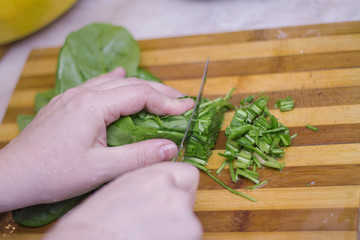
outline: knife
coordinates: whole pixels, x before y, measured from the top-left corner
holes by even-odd
[[[194,127],[199,114],[199,108],[203,94],[204,87],[206,82],[206,76],[208,67],[209,59],[208,57],[207,59],[202,80],[200,88],[198,93],[193,111],[190,118],[183,138],[179,146],[179,148],[177,154],[172,161],[176,161],[178,162],[183,161],[186,150],[186,148],[190,139]]]

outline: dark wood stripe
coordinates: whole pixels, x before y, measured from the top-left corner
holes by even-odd
[[[296,107],[302,107],[300,108],[309,107],[336,106],[337,105],[351,105],[360,103],[360,87],[338,87],[336,88],[307,89],[303,89],[280,91],[266,92],[262,95],[269,97],[268,108],[273,110],[275,107],[275,103],[278,99],[285,98],[290,95],[293,99]],[[250,95],[260,93],[260,92],[253,93],[233,94],[231,101],[235,106],[239,105],[241,100]],[[225,95],[215,95],[211,96],[204,96],[213,99],[218,97],[222,97]]]
[[[357,227],[357,221],[358,209],[354,208],[346,208],[344,209],[305,209],[283,210],[279,209],[275,210],[260,210],[228,211],[220,211],[196,212],[196,213],[203,225],[204,232],[264,232],[287,231],[316,231],[320,230],[327,231],[356,231]]]
[[[17,116],[21,114],[27,114],[29,115],[34,114],[34,108],[32,107],[22,107],[20,108],[8,108],[6,114],[3,119],[3,123],[7,123],[16,122],[17,120]]]
[[[214,61],[210,62],[207,77],[233,76],[237,76],[288,72],[307,71],[330,69],[347,68],[360,67],[360,51],[346,51],[344,52],[337,52],[283,56],[263,58],[244,59],[221,61]],[[189,63],[185,64],[179,64],[159,66],[152,66],[145,68],[160,79],[168,80],[175,79],[182,79],[195,78],[202,75],[204,64],[202,63]]]
[[[323,24],[302,26],[267,29],[255,30],[232,32],[228,33],[208,34],[199,35],[157,39],[152,39],[140,40],[138,41],[141,51],[152,50],[156,50],[172,48],[193,47],[197,46],[212,45],[226,44],[247,42],[271,40],[282,39],[301,38],[323,36],[350,34],[355,34],[360,32],[360,21],[355,22],[351,22],[327,24]],[[29,58],[30,59],[49,57],[57,57],[60,48],[49,48],[45,49],[35,49],[30,53]]]
[[[360,33],[360,22],[348,22],[346,23],[339,23],[331,24],[331,28],[328,24],[323,24],[303,26],[268,29],[244,31],[215,34],[209,34],[190,36],[149,40],[142,40],[138,41],[141,50],[154,50],[170,48],[179,48],[193,46],[215,45],[259,41],[282,39],[299,38],[336,35]]]
[[[323,144],[335,144],[356,143],[360,142],[360,124],[358,123],[356,124],[348,124],[328,125],[324,125],[316,126],[319,130],[319,132],[314,132],[310,130],[304,126],[294,127],[289,128],[291,134],[298,133],[298,136],[292,140],[292,146],[312,145]],[[226,138],[224,132],[225,131],[220,131],[219,136],[215,145],[215,149],[225,149]]]
[[[292,146],[312,145],[323,144],[337,144],[356,143],[360,143],[360,124],[341,124],[337,125],[324,125],[316,126],[321,130],[318,132],[314,132],[310,130],[305,127],[294,127],[290,128],[290,134],[298,133],[298,137],[292,141]],[[219,136],[216,142],[214,149],[225,149],[226,137],[225,139],[224,131],[220,131]],[[0,139],[0,149],[7,145],[8,141],[5,139]]]
[[[330,231],[356,231],[358,209],[354,208],[340,208],[338,209],[301,209],[283,210],[279,209],[273,210],[254,210],[232,211],[213,211],[195,212],[203,226],[204,232],[263,232],[286,231],[315,231],[319,230]],[[14,233],[42,233],[51,229],[57,223],[54,223],[38,228],[25,227],[11,222],[11,213],[4,213],[0,215],[0,226],[6,226],[8,221],[15,229]],[[5,233],[5,229],[1,231]]]
[[[53,74],[49,75],[26,76],[20,76],[20,78],[16,87],[16,89],[23,89],[42,88],[54,88],[55,84],[55,78],[56,80],[55,71]]]
[[[360,183],[360,174],[348,174],[352,172],[360,172],[360,164],[350,164],[348,165],[311,166],[291,167],[284,167],[282,171],[265,167],[257,170],[260,175],[260,181],[269,180],[269,182],[262,188],[284,188],[307,187],[334,186],[359,185]],[[240,178],[239,183],[233,183],[231,180],[230,174],[228,169],[224,169],[218,178],[232,188],[242,189],[246,187],[254,185],[254,183],[244,178]],[[199,187],[200,190],[220,190],[224,188],[218,184],[207,176],[205,173],[201,173]],[[286,164],[286,154],[284,158]],[[215,172],[216,170],[211,171]]]
[[[305,89],[284,91],[270,92],[266,92],[265,95],[271,97],[269,98],[268,109],[274,109],[274,105],[276,100],[287,97],[288,96],[292,96],[295,103],[295,107],[315,107],[326,106],[345,105],[360,104],[360,87],[345,87],[341,88],[312,89]],[[33,108],[25,107],[20,107],[18,108],[8,108],[5,116],[4,117],[3,122],[15,122],[18,115],[21,114],[33,114]],[[234,94],[231,100],[233,104],[237,106],[242,99],[249,95],[255,93],[247,93],[243,94]],[[213,99],[224,95],[213,95],[211,96],[204,96],[208,98]]]

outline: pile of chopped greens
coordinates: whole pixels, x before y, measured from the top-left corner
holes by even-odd
[[[237,183],[240,177],[248,179],[255,183],[250,189],[255,189],[266,184],[268,180],[261,182],[257,168],[267,167],[282,170],[285,164],[278,161],[284,154],[284,149],[280,147],[287,147],[291,145],[291,141],[296,135],[290,136],[288,128],[280,123],[277,118],[270,113],[267,108],[268,97],[263,96],[254,101],[254,97],[250,96],[241,101],[241,106],[235,112],[229,127],[226,128],[225,134],[227,139],[226,144],[226,151],[218,154],[226,158],[216,173],[219,174],[227,164],[229,167],[230,175],[233,182]]]

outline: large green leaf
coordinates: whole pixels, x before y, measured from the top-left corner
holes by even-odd
[[[55,89],[57,95],[70,88],[77,86],[89,79],[111,71],[120,66],[124,68],[129,76],[136,76],[140,58],[140,51],[137,43],[125,28],[104,23],[95,23],[84,27],[78,31],[69,34],[59,54],[58,63],[56,85]]]
[[[81,202],[89,193],[79,196],[58,202],[49,204],[45,204],[35,205],[19,209],[12,212],[13,217],[16,222],[26,226],[35,227],[39,227],[47,224],[55,220],[66,213],[72,208]]]

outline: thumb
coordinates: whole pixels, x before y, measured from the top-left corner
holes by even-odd
[[[178,149],[177,145],[173,142],[167,139],[151,139],[153,140],[148,140],[116,147],[112,147],[98,148],[91,158],[95,157],[94,159],[98,163],[91,163],[96,166],[101,165],[109,171],[106,175],[110,180],[126,172],[139,168],[163,161],[170,160],[176,156]]]

